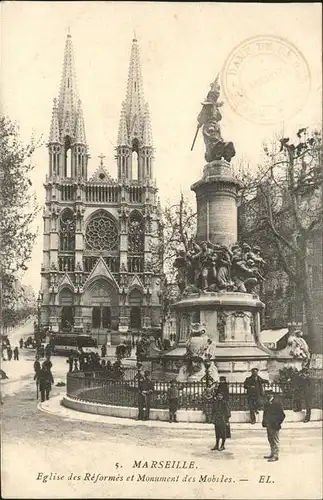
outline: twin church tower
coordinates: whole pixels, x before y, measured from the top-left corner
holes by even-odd
[[[160,286],[162,267],[158,244],[162,231],[156,185],[153,176],[153,146],[149,108],[144,99],[138,42],[133,38],[130,58],[126,97],[122,104],[116,149],[117,179],[112,178],[101,157],[100,163],[90,178],[88,174],[89,147],[87,143],[82,105],[78,92],[71,35],[67,34],[65,46],[62,77],[58,99],[54,99],[48,147],[49,157],[49,170],[45,184],[46,196],[44,212],[44,234],[41,291],[42,296],[41,323],[55,332],[62,331],[89,332],[103,343],[109,330],[117,343],[121,334],[133,336],[143,328],[160,327],[161,305]]]

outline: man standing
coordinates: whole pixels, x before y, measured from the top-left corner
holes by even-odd
[[[279,432],[281,428],[281,425],[285,418],[285,414],[282,406],[279,402],[274,399],[274,394],[272,390],[267,390],[266,393],[267,401],[264,406],[264,410],[263,417],[262,426],[267,429],[267,436],[269,444],[270,444],[271,452],[269,456],[265,456],[264,458],[267,458],[269,462],[278,461],[279,457]]]
[[[229,400],[229,386],[226,380],[226,377],[224,376],[220,376],[219,383],[219,384],[216,389],[216,393],[220,392],[223,396],[223,398],[227,403]]]
[[[8,360],[11,361],[13,353],[12,349],[10,345],[8,345],[7,350]]]
[[[38,381],[41,397],[41,402],[45,402],[44,401],[49,399],[49,395],[51,390],[51,387],[54,382],[53,376],[51,372],[47,367],[44,362],[40,371],[38,372],[37,377],[37,383]]]
[[[14,356],[14,360],[19,360],[19,350],[17,346],[16,346],[13,351]]]
[[[36,380],[37,375],[41,368],[41,366],[39,361],[39,357],[37,354],[35,360],[34,364],[34,368],[35,374],[34,380]]]
[[[176,413],[178,408],[179,400],[179,390],[176,383],[176,380],[172,380],[170,386],[167,391],[168,400],[169,408],[169,421],[170,423],[174,422],[177,423],[177,417]]]
[[[35,371],[34,380],[36,381],[36,385],[37,399],[38,401],[38,396],[39,384],[38,375],[41,369],[41,365],[39,361],[39,357],[37,354],[35,359],[34,366],[34,373]]]
[[[69,365],[69,372],[72,372],[73,371],[73,367],[74,359],[73,351],[71,351],[67,360],[66,359],[66,363],[70,364]]]
[[[149,378],[149,372],[145,370],[144,375],[144,379],[139,381],[138,408],[139,412],[138,419],[143,420],[149,420],[149,416],[151,403],[151,398],[154,388],[154,384]]]
[[[247,393],[248,404],[250,413],[251,424],[255,424],[256,420],[256,414],[258,414],[262,403],[263,391],[263,384],[268,384],[269,381],[261,378],[258,374],[258,369],[254,367],[251,371],[251,376],[246,378],[244,384],[244,388],[246,389]]]
[[[46,355],[46,358],[44,362],[43,361],[43,365],[46,366],[44,367],[50,371],[52,367],[53,366],[51,361],[50,359],[50,355]]]

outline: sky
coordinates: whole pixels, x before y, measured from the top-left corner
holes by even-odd
[[[211,83],[220,72],[222,109],[221,129],[224,140],[234,142],[237,153],[232,163],[249,162],[253,168],[261,159],[262,144],[278,134],[293,135],[301,126],[320,127],[322,106],[321,35],[321,4],[266,4],[127,2],[5,2],[1,3],[1,110],[19,124],[22,141],[28,141],[32,135],[43,138],[44,144],[34,155],[33,185],[41,206],[44,202],[43,184],[48,168],[48,153],[45,145],[48,138],[53,100],[58,95],[66,36],[69,28],[72,36],[79,93],[82,101],[90,155],[89,172],[93,172],[99,163],[98,155],[105,154],[104,162],[112,176],[116,176],[115,148],[122,100],[125,98],[128,67],[132,38],[136,34],[140,49],[145,100],[149,102],[155,151],[154,172],[162,205],[167,202],[176,203],[182,191],[194,205],[195,199],[189,187],[200,178],[205,163],[202,134],[198,136],[194,150],[190,151],[197,124],[196,119]],[[39,234],[23,283],[38,289],[40,282],[40,267],[42,259],[42,212],[36,220]],[[275,48],[257,52],[258,43],[265,42],[267,36],[280,37]],[[262,105],[272,104],[272,121],[266,124],[262,117]],[[242,92],[245,98],[242,102],[236,99]],[[244,41],[256,36],[252,42]]]

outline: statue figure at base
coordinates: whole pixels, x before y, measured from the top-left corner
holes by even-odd
[[[303,369],[304,368],[309,366],[311,354],[307,343],[303,337],[303,333],[299,330],[296,330],[288,337],[287,344],[289,348],[289,353],[293,358],[301,360]]]
[[[215,356],[215,345],[206,333],[205,325],[198,323],[191,324],[191,333],[186,345],[186,352],[184,360],[177,377],[177,382],[183,382],[200,381],[206,377],[206,371],[205,362],[208,361],[208,376],[209,380],[216,382],[219,380],[218,370],[214,362]]]

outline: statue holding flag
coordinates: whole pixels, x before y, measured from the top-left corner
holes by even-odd
[[[205,158],[207,162],[211,162],[215,160],[219,160],[223,158],[230,163],[232,157],[235,155],[235,149],[232,142],[224,142],[221,133],[219,122],[222,118],[222,115],[219,108],[221,108],[224,102],[218,102],[220,94],[220,86],[218,82],[219,74],[214,81],[210,85],[210,89],[205,100],[202,104],[202,109],[197,118],[198,123],[196,132],[191,149],[192,151],[200,128],[202,127],[202,131],[204,139],[206,151],[205,152]]]

